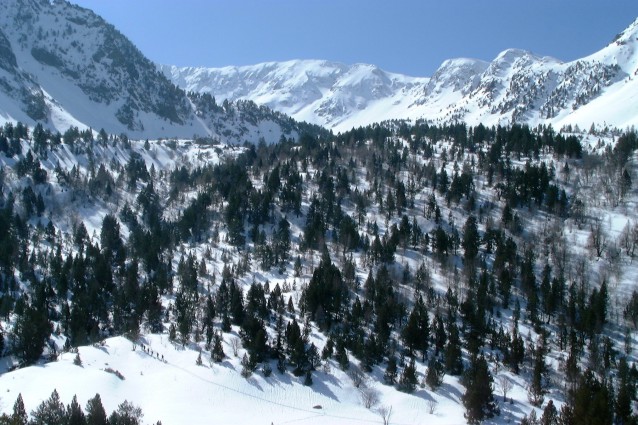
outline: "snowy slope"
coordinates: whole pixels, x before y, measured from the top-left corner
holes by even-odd
[[[224,99],[249,99],[287,114],[297,119],[331,127],[348,125],[345,121],[358,112],[373,107],[377,102],[397,97],[399,102],[417,87],[422,87],[430,80],[426,78],[414,78],[386,72],[372,65],[358,64],[350,66],[338,63],[319,60],[298,60],[278,63],[273,62],[241,67],[227,67],[218,69],[168,66],[161,66],[162,71],[176,84],[188,91],[211,93],[220,101]]]
[[[340,370],[334,359],[312,372],[313,386],[304,386],[302,378],[276,372],[276,360],[269,360],[274,373],[266,378],[259,368],[248,380],[241,377],[243,348],[234,356],[231,341],[240,334],[237,327],[223,334],[223,349],[228,357],[220,364],[211,364],[203,342],[189,343],[185,347],[168,341],[170,318],[165,318],[162,333],[142,335],[140,342],[153,351],[153,356],[121,337],[108,338],[103,345],[79,347],[83,367],[73,365],[74,353],[63,353],[57,362],[43,363],[9,372],[6,367],[19,361],[11,355],[0,360],[0,412],[9,412],[18,393],[22,393],[28,411],[32,411],[56,388],[66,404],[77,393],[81,406],[98,391],[109,413],[125,399],[143,408],[146,423],[183,424],[264,424],[298,423],[321,424],[382,423],[376,411],[364,408],[360,395],[348,373]],[[96,164],[104,164],[123,189],[127,178],[124,169],[136,153],[153,172],[159,198],[167,202],[165,216],[176,220],[199,189],[185,186],[171,202],[171,171],[183,167],[194,169],[235,157],[243,148],[185,140],[131,141],[129,149],[123,142],[103,143],[77,140],[72,146],[64,143],[50,149],[40,164],[49,177],[46,185],[36,187],[46,202],[46,215],[29,220],[33,226],[51,218],[72,251],[70,232],[78,222],[83,221],[89,235],[96,241],[100,232],[100,224],[107,213],[116,213],[122,204],[136,205],[137,189],[121,192],[113,198],[87,197],[85,191]],[[382,383],[385,366],[384,362],[374,366],[366,385],[379,393],[378,406],[393,406],[392,424],[465,424],[461,396],[466,391],[457,377],[445,376],[443,385],[435,390],[419,386],[413,394],[406,394]],[[608,259],[595,257],[588,246],[589,226],[575,224],[573,218],[549,217],[544,210],[522,208],[517,211],[534,237],[560,230],[560,240],[569,245],[574,258],[586,260],[593,285],[606,276],[614,289],[610,305],[610,317],[619,318],[624,301],[634,288],[638,263],[625,256],[616,270],[610,272]],[[600,219],[610,241],[618,241],[625,226],[634,223],[638,191],[634,188],[623,202],[613,209],[606,204],[611,195],[585,179],[575,160],[571,175],[558,171],[570,196],[575,192],[591,206],[587,213]],[[527,397],[528,372],[514,375],[497,362],[491,362],[491,374],[513,381],[512,402],[497,398],[501,414],[488,423],[497,424],[516,423],[532,409]],[[305,254],[306,271],[296,278],[290,267],[283,270],[257,270],[257,257],[253,257],[254,271],[237,278],[245,289],[255,280],[272,285],[294,280],[293,288],[283,289],[287,298],[299,303],[303,281],[307,282],[316,262],[315,253]],[[230,256],[233,265],[242,254],[224,241],[226,231],[222,223],[222,236],[180,244],[175,252],[193,253],[203,261],[207,250],[213,251],[206,262],[207,270],[222,271]],[[426,263],[436,292],[444,295],[450,284],[448,268],[410,248],[397,251],[394,271],[401,274],[403,264],[414,270]],[[32,180],[30,176],[18,177],[18,158],[0,155],[0,165],[4,170],[2,193],[18,193]],[[563,351],[554,350],[547,356],[553,370],[551,390],[547,397],[560,404],[564,398],[561,391]],[[415,206],[407,211],[428,234],[434,230],[436,223],[423,215],[431,188],[426,186],[415,196]],[[442,160],[444,153],[452,151],[453,145],[450,140],[440,140],[434,144],[435,160],[453,176],[456,162]],[[476,180],[477,196],[482,204],[497,203],[497,188],[478,176]],[[365,222],[380,223],[383,232],[400,221],[398,216],[387,222],[377,204],[372,204],[365,213]],[[587,151],[602,151],[613,142],[613,136],[585,135],[582,142]],[[465,206],[441,203],[442,216],[458,224],[466,220]],[[290,214],[294,243],[291,253],[297,253],[305,217]],[[371,186],[364,167],[355,167],[352,188],[365,191]],[[310,165],[304,179],[304,210],[311,193],[317,193],[317,184],[306,176],[318,173],[318,169]],[[328,337],[310,324],[310,340],[321,351]],[[367,279],[364,264],[366,252],[354,252],[360,281]],[[77,188],[68,183],[58,168],[77,171]],[[487,229],[487,221],[497,222],[501,214],[499,207],[490,209],[480,231]],[[215,286],[214,276],[200,275],[202,290]],[[414,289],[396,281],[396,290],[408,299]],[[416,360],[418,379],[421,383],[426,370],[424,362]],[[511,325],[509,309],[503,309],[502,323],[506,329]],[[469,165],[479,154],[467,152],[460,162]],[[529,158],[512,158],[516,167],[525,167]],[[520,333],[531,337],[531,326],[520,324]],[[355,215],[353,203],[344,201],[346,214]],[[162,300],[165,307],[175,302],[174,292]],[[59,348],[64,345],[65,336],[51,336]],[[259,188],[266,183],[260,175],[254,177],[253,184]],[[23,153],[34,147],[32,141],[22,140]],[[636,156],[627,168],[636,176]],[[20,195],[15,211],[22,211],[25,203]],[[195,364],[200,349],[204,358],[201,367]],[[556,157],[545,154],[538,161],[554,161]],[[48,242],[42,241],[39,252],[50,250]],[[10,320],[2,319],[3,330],[11,329]],[[107,368],[119,371],[124,379],[107,372]],[[410,146],[406,140],[394,138],[399,145]],[[407,180],[412,175],[401,170],[398,174]],[[360,362],[350,356],[351,370]],[[285,313],[284,320],[291,321],[294,314]],[[434,400],[435,412],[429,413]]]
[[[189,96],[171,82],[127,39],[112,26],[89,10],[64,2],[52,2],[33,0],[5,0],[0,20],[0,122],[20,121],[31,126],[40,121],[50,128],[63,132],[71,126],[98,129],[103,128],[111,134],[125,133],[136,139],[146,138],[208,136],[237,143],[256,142],[263,137],[266,142],[276,142],[283,134],[289,138],[298,132],[290,119],[247,103],[240,105],[230,104],[222,108],[195,96]]]
[[[598,97],[563,119],[559,123],[575,122],[584,125],[589,122],[605,123],[623,128],[638,125],[638,20],[636,20],[611,43],[603,49],[586,58],[584,60],[617,65],[621,70],[622,80],[603,90],[604,94]]]
[[[490,62],[471,59],[446,60],[431,78],[420,78],[388,73],[372,65],[350,65],[314,60],[305,60],[260,64],[252,66],[218,68],[183,68],[162,65],[161,70],[177,85],[191,91],[209,93],[219,99],[249,99],[290,115],[295,118],[342,131],[358,126],[389,119],[426,119],[437,122],[465,121],[470,124],[549,123],[556,125],[575,124],[589,127],[592,123],[623,127],[638,124],[638,114],[635,106],[636,86],[633,80],[636,76],[638,36],[638,20],[604,49],[585,58],[565,63],[553,58],[538,56],[524,50],[507,49]]]
[[[77,393],[79,404],[84,407],[87,400],[99,392],[107,412],[114,410],[125,399],[141,407],[144,413],[144,423],[154,423],[160,419],[164,425],[191,424],[276,424],[300,422],[306,424],[378,424],[382,419],[373,409],[368,410],[361,403],[358,389],[353,386],[350,378],[333,363],[329,374],[319,370],[313,374],[313,387],[303,386],[303,378],[296,378],[290,374],[280,375],[275,371],[268,379],[258,372],[246,380],[240,375],[240,358],[233,357],[228,341],[224,344],[225,352],[231,356],[220,363],[209,363],[206,357],[200,367],[195,364],[199,353],[192,348],[172,344],[165,335],[150,335],[141,340],[153,355],[121,337],[107,339],[104,344],[79,348],[82,366],[73,365],[74,353],[63,353],[58,361],[41,366],[35,366],[0,375],[0,386],[4,389],[2,393],[2,411],[9,412],[18,393],[22,393],[28,411],[33,410],[56,389],[66,404]],[[398,392],[393,387],[374,382],[374,388],[379,391],[381,403],[393,407],[392,424],[425,423],[434,419],[438,425],[464,423],[463,414],[457,403],[462,390],[457,381],[448,377],[439,394],[419,390],[411,395]],[[426,400],[431,397],[439,402],[435,416],[429,414]],[[122,373],[124,380],[106,372],[106,367]]]

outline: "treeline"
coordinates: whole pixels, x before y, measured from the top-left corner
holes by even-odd
[[[88,400],[84,410],[80,406],[75,395],[71,402],[65,406],[56,390],[53,390],[52,395],[28,415],[21,393],[13,404],[13,410],[11,414],[1,414],[0,419],[0,424],[5,425],[140,425],[144,415],[140,408],[126,401],[120,404],[117,409],[108,415],[104,408],[99,394]],[[161,425],[160,420],[155,425]]]

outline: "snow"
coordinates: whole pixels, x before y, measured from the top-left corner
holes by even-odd
[[[463,58],[445,60],[432,77],[415,77],[387,72],[371,64],[349,65],[322,60],[294,60],[237,67],[209,68],[158,66],[158,70],[184,90],[212,94],[220,104],[222,100],[250,100],[288,115],[297,120],[317,124],[341,132],[357,127],[391,119],[426,120],[436,123],[464,121],[470,125],[491,125],[524,122],[531,125],[552,124],[556,129],[568,124],[588,127],[592,124],[622,128],[638,124],[635,102],[638,86],[633,81],[638,75],[638,19],[614,41],[599,51],[579,60],[566,63],[519,49],[506,49],[489,62]],[[133,131],[115,117],[129,95],[124,92],[109,102],[92,100],[81,87],[83,73],[89,73],[91,86],[119,87],[121,75],[112,75],[92,64],[94,55],[105,42],[105,33],[100,29],[104,22],[89,11],[58,2],[37,15],[30,33],[10,20],[19,4],[13,0],[8,5],[8,13],[0,17],[16,58],[17,66],[13,73],[0,69],[14,93],[25,91],[43,95],[48,111],[48,127],[63,132],[69,127],[104,129],[113,134],[125,133],[133,139],[206,135],[225,141],[256,143],[263,136],[268,143],[277,142],[281,133],[276,122],[253,125],[235,117],[214,113],[209,116],[197,115],[193,103],[183,115],[181,125],[146,111],[143,105],[135,112]],[[36,124],[25,112],[25,102],[0,90],[0,123],[19,120],[30,125]],[[59,69],[40,62],[33,57],[30,43],[57,52],[66,68]],[[59,31],[61,19],[73,36],[35,37],[34,32]],[[74,72],[81,77],[70,77]]]
[[[0,375],[2,410],[8,413],[18,393],[22,393],[30,412],[56,388],[66,404],[76,393],[82,405],[98,391],[109,412],[125,399],[142,407],[148,421],[162,420],[163,424],[196,423],[380,423],[379,414],[364,407],[348,375],[331,362],[329,371],[321,369],[313,373],[314,386],[308,387],[290,373],[265,377],[258,372],[246,379],[240,376],[240,357],[231,354],[230,339],[238,336],[236,329],[225,335],[224,350],[229,357],[220,364],[209,364],[206,353],[203,366],[194,364],[201,347],[194,344],[183,347],[169,342],[166,334],[142,335],[140,342],[157,354],[152,356],[123,337],[109,338],[103,344],[78,348],[84,365],[73,365],[74,353],[63,353],[57,362],[36,365]],[[217,96],[216,87],[222,87],[230,94],[274,105],[302,120],[327,124],[339,132],[361,124],[395,118],[445,120],[466,119],[470,123],[490,124],[511,121],[511,108],[502,113],[490,111],[502,103],[516,100],[517,90],[510,93],[503,91],[516,79],[530,78],[532,87],[537,83],[536,77],[549,75],[548,91],[563,83],[556,75],[574,65],[512,49],[502,53],[491,63],[468,59],[447,60],[432,78],[415,78],[385,72],[372,65],[359,64],[350,66],[322,61],[294,61],[220,70],[169,68],[174,78]],[[638,115],[635,40],[638,26],[636,22],[614,43],[583,61],[617,65],[627,74],[603,89],[597,97],[575,110],[564,109],[550,121],[542,121],[534,108],[528,115],[531,123],[550,122],[557,127],[575,123],[586,129],[593,122],[622,127],[636,124]],[[393,406],[392,424],[432,423],[455,424],[465,423],[460,397],[464,390],[456,377],[446,376],[443,386],[435,392],[421,388],[409,396],[381,383],[382,366],[375,368],[367,385],[380,393],[380,405]],[[60,76],[43,70],[36,76],[49,106],[53,127],[62,129],[72,125],[85,129],[88,122],[117,127],[113,115],[118,106],[90,102],[78,87]],[[183,164],[213,164],[234,153],[228,145],[202,145],[180,138],[173,149],[161,140],[150,140],[151,149],[142,149],[143,141],[132,141],[133,149],[148,165],[167,170]],[[562,228],[561,237],[585,260],[594,283],[606,276],[605,263],[586,251],[589,229],[557,221]],[[495,423],[515,422],[530,409],[523,377],[500,371],[517,384],[512,391],[513,404],[499,402],[502,413]],[[631,200],[621,208],[592,208],[591,213],[600,217],[611,240],[616,240],[635,211],[636,202]],[[132,135],[204,133],[216,135],[199,116],[193,126],[170,126],[150,114],[140,114],[145,129]],[[74,219],[84,222],[90,235],[98,232],[107,208],[88,204],[67,215],[66,231]],[[88,158],[73,154],[65,144],[41,164],[51,174],[57,164],[67,169],[77,165],[86,174]],[[638,265],[622,263],[622,273],[610,278],[617,287],[614,294],[619,300],[631,290]],[[103,163],[125,164],[129,157],[118,146],[94,147]],[[278,128],[274,122],[262,121],[248,130],[245,139],[273,138]],[[25,118],[21,109],[0,91],[1,121]],[[440,267],[426,258],[435,288],[442,294],[449,284]],[[71,203],[52,178],[53,198],[46,201],[65,209]],[[282,283],[288,276],[256,271],[253,277],[262,282]],[[397,263],[409,264],[414,271],[420,258],[410,250],[397,255]],[[24,49],[16,57],[23,68],[41,68]],[[368,210],[366,220],[388,226],[377,209]],[[293,242],[298,242],[302,224],[291,217]],[[443,215],[451,214],[458,224],[465,216],[443,205]],[[321,348],[326,338],[314,329],[311,339]],[[418,217],[425,231],[432,229],[433,223]],[[108,367],[123,373],[123,380],[104,370]],[[438,403],[435,414],[427,412],[432,399]],[[203,246],[187,248],[201,258]],[[219,271],[223,264],[216,258],[209,265]],[[417,210],[425,203],[425,194],[418,194]],[[588,204],[605,206],[605,199],[593,199]],[[533,211],[521,214],[521,219],[532,221]],[[482,197],[494,196],[490,188],[483,188]],[[419,379],[424,375],[424,365],[418,362]],[[1,158],[0,165],[9,165],[13,159]],[[586,143],[592,149],[596,140],[592,136]],[[5,359],[0,371],[5,371],[9,362]],[[436,148],[450,147],[443,140]],[[447,163],[448,173],[452,176],[452,163]],[[592,198],[605,196],[599,193],[590,193]],[[219,250],[232,248],[222,243]],[[298,296],[299,291],[285,294]]]
[[[597,98],[568,115],[557,120],[554,123],[555,128],[561,128],[565,125],[570,124],[576,124],[583,128],[589,128],[592,123],[599,124],[603,126],[614,126],[622,129],[626,129],[638,125],[638,77],[627,77],[627,81],[615,84],[607,89],[605,95]]]
[[[506,49],[491,62],[462,58],[445,60],[432,77],[412,77],[386,72],[372,65],[360,64],[348,65],[316,60],[273,62],[241,67],[211,68],[181,68],[173,66],[161,66],[162,71],[177,84],[188,90],[211,93],[219,99],[249,99],[289,115],[296,119],[322,125],[339,132],[391,119],[426,119],[437,123],[463,121],[471,125],[492,125],[525,122],[531,125],[552,124],[556,129],[568,124],[589,127],[593,122],[599,125],[623,128],[638,124],[636,109],[638,88],[632,81],[638,76],[638,19],[628,27],[617,40],[590,56],[566,63],[551,57],[541,56],[519,49]],[[588,92],[587,80],[593,72],[584,72],[578,76],[568,75],[575,68],[601,66],[619,66],[619,75],[607,85],[599,86],[596,93]],[[553,118],[547,118],[547,112],[539,109],[552,94],[564,105],[548,105],[554,112]],[[578,96],[587,98],[585,105],[575,104]],[[553,93],[557,88],[566,89],[567,93]]]
[[[303,386],[303,378],[294,377],[290,372],[280,375],[272,361],[273,374],[265,378],[259,370],[246,380],[241,375],[240,360],[245,351],[240,349],[237,357],[232,354],[230,341],[239,334],[235,327],[232,332],[224,334],[224,351],[228,357],[220,364],[209,364],[207,352],[203,352],[203,366],[194,363],[203,344],[190,344],[185,347],[168,341],[167,334],[143,334],[136,346],[124,337],[109,338],[101,345],[79,347],[82,367],[73,364],[75,353],[63,353],[57,362],[44,363],[7,373],[8,359],[0,362],[1,411],[9,412],[17,395],[22,392],[28,411],[34,410],[56,388],[66,404],[76,393],[82,406],[96,393],[100,393],[107,411],[112,411],[125,399],[141,407],[145,414],[145,424],[160,420],[165,424],[295,423],[324,424],[381,423],[379,414],[363,406],[359,389],[355,388],[347,373],[340,370],[334,361],[329,361],[329,371],[322,367],[313,373],[313,386]],[[381,383],[385,364],[373,368],[366,386],[379,392],[379,405],[393,406],[392,424],[465,424],[461,396],[465,391],[458,377],[445,376],[443,385],[435,391],[420,387],[412,394],[405,394]],[[541,236],[545,220],[556,220],[547,226],[559,226],[561,236],[576,258],[583,258],[587,274],[594,285],[607,276],[615,302],[610,315],[616,314],[633,287],[638,265],[625,258],[621,259],[621,273],[610,275],[605,258],[595,258],[588,247],[589,227],[580,228],[570,219],[566,221],[522,208],[519,212],[526,228]],[[144,141],[131,141],[132,149],[157,170],[170,170],[182,164],[198,165],[218,162],[240,150],[224,145],[213,146],[186,140],[163,141],[150,140],[150,149],[144,149]],[[580,193],[592,207],[589,213],[600,218],[610,241],[616,241],[627,222],[635,219],[636,190],[617,208],[607,207],[603,195],[585,186]],[[493,377],[505,376],[515,383],[509,395],[514,401],[503,402],[496,384],[494,392],[502,415],[486,423],[516,423],[532,409],[527,399],[525,371],[519,377],[491,363]],[[401,273],[401,265],[408,264],[413,271],[425,260],[436,292],[442,295],[451,283],[450,273],[430,257],[423,257],[409,249],[396,254],[396,262],[389,270],[395,276]],[[41,165],[49,172],[58,163],[66,170],[78,165],[81,174],[86,173],[88,162],[86,155],[76,155],[63,143]],[[224,265],[218,254],[225,250],[236,260],[237,253],[227,244],[206,241],[200,245],[183,245],[200,260],[206,247],[213,247],[214,258],[207,262],[207,269],[219,271]],[[125,164],[130,154],[117,145],[94,143],[92,149],[101,162]],[[107,210],[104,205],[81,207],[75,214],[85,224],[90,235],[99,230],[99,225]],[[252,280],[281,284],[292,276],[272,271],[256,271],[240,279],[245,286]],[[400,218],[396,217],[387,223],[375,206],[366,211],[365,221],[380,223],[382,233]],[[495,199],[494,188],[486,187],[482,178],[477,178],[478,204]],[[463,211],[441,203],[442,216],[451,216],[458,225],[465,217]],[[306,272],[295,282],[296,289],[286,292],[285,297],[293,296],[296,302],[310,271],[306,260]],[[297,244],[303,219],[290,216],[293,244]],[[313,327],[310,339],[321,350],[327,338]],[[450,141],[442,140],[434,145],[436,161],[443,149],[451,150]],[[589,149],[605,149],[597,146],[598,136],[587,135],[583,144]],[[422,211],[428,191],[417,194],[415,211]],[[419,215],[417,219],[424,231],[431,231],[435,224]],[[547,359],[556,371],[560,362],[557,352],[551,352]],[[63,201],[56,182],[52,179],[51,186],[65,208],[74,204]],[[397,291],[408,299],[412,294],[412,289],[397,284]],[[0,163],[10,170],[15,160],[0,156]],[[547,397],[560,405],[561,395],[554,389]],[[520,335],[532,334],[529,325],[519,324]],[[426,369],[422,362],[416,362],[420,382]],[[366,187],[365,178],[352,180],[359,190]],[[503,310],[504,326],[511,322],[511,311]],[[528,158],[513,160],[514,166],[523,167]],[[122,381],[105,368],[117,370],[125,377]],[[577,184],[563,181],[571,195]],[[498,221],[498,209],[485,213]],[[463,160],[476,159],[476,153],[467,153]],[[150,355],[141,349],[142,343],[156,354]],[[431,401],[437,402],[434,414],[429,413]],[[453,162],[445,165],[449,174],[453,173]],[[611,137],[601,136],[603,143],[611,143]],[[572,180],[581,177],[576,166]],[[357,264],[361,261],[361,253],[354,253]],[[636,158],[632,158],[630,170],[635,170]],[[57,337],[56,343],[62,347],[64,338]],[[397,178],[408,179],[407,173],[401,173]],[[254,183],[257,187],[264,182],[258,178]],[[397,143],[407,145],[407,141],[396,139]],[[358,361],[350,357],[353,368]],[[359,268],[359,278],[366,279]],[[319,171],[310,167],[309,174]]]
[[[257,423],[276,424],[299,422],[314,424],[326,424],[379,423],[380,418],[377,413],[364,407],[361,403],[358,389],[354,388],[347,374],[332,364],[330,372],[316,371],[313,375],[313,386],[303,386],[303,377],[297,378],[290,374],[280,375],[276,370],[267,378],[257,371],[247,379],[240,376],[242,349],[235,358],[226,340],[224,351],[232,356],[221,363],[209,363],[204,353],[204,364],[198,367],[195,361],[199,353],[195,349],[170,342],[166,335],[146,335],[136,345],[122,337],[109,338],[100,344],[78,348],[82,366],[73,364],[75,353],[63,353],[57,362],[20,369],[11,373],[0,375],[0,387],[7,389],[2,394],[2,410],[9,413],[17,394],[21,393],[28,411],[33,410],[56,389],[66,404],[75,394],[82,406],[98,392],[108,413],[125,399],[141,407],[145,415],[145,424],[161,420],[164,425],[187,423],[196,424],[210,424],[213,417],[216,424]],[[462,389],[455,380],[448,377],[437,394],[421,389],[410,396],[375,382],[372,387],[379,392],[382,403],[393,407],[392,423],[401,424],[431,422],[434,418],[437,424],[456,424],[464,422],[458,403]],[[428,412],[427,402],[431,398],[438,402],[437,411],[433,418]],[[106,371],[107,368],[120,372],[124,379]],[[146,351],[142,350],[140,343],[144,344]]]
[[[265,118],[261,115],[246,117],[227,111],[198,111],[184,92],[173,93],[170,84],[130,42],[90,10],[80,8],[66,2],[56,2],[45,6],[35,1],[8,0],[4,12],[0,17],[0,26],[12,49],[7,53],[15,55],[16,65],[8,64],[0,70],[0,123],[20,121],[33,127],[38,119],[46,128],[63,133],[70,127],[104,129],[110,134],[125,134],[132,139],[171,137],[181,138],[205,135],[226,142],[242,143],[246,141],[256,143],[263,137],[268,144],[276,142],[289,124],[278,118]],[[165,91],[171,92],[171,103],[165,105]],[[286,129],[285,137],[296,137],[296,132]],[[117,55],[131,55],[125,58]],[[31,116],[24,112],[31,110]]]

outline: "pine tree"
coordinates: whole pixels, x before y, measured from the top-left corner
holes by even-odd
[[[281,374],[285,373],[286,369],[285,356],[282,355],[277,358],[277,364],[276,366],[279,373]]]
[[[433,356],[429,359],[427,372],[426,377],[426,382],[430,389],[434,391],[442,384],[444,375],[444,369],[442,364]]]
[[[396,358],[392,355],[388,360],[388,361],[384,375],[383,379],[386,385],[395,385],[397,378],[397,367]]]
[[[273,245],[274,261],[276,265],[283,264],[289,258],[290,244],[290,224],[285,218],[281,218],[278,224],[278,227],[276,231],[273,235]]]
[[[420,334],[418,328],[418,313],[416,313],[416,307],[410,315],[406,324],[401,334],[403,341],[407,348],[410,355],[412,355],[415,348],[420,337]]]
[[[177,336],[177,332],[176,327],[174,323],[171,323],[169,329],[169,339],[172,343],[173,342],[176,340]]]
[[[33,363],[39,359],[43,352],[46,340],[52,331],[52,327],[46,316],[46,313],[32,306],[27,306],[24,310],[23,314],[19,315],[15,323],[13,332],[15,337],[14,344],[14,348],[17,354],[28,364]]]
[[[430,330],[428,314],[423,301],[422,297],[419,296],[404,328],[402,332],[402,339],[407,346],[411,356],[414,350],[420,350],[424,360],[429,346]]]
[[[553,403],[553,400],[549,400],[548,404],[546,406],[543,411],[543,415],[541,417],[540,421],[540,425],[558,425],[559,423],[558,421],[559,417],[558,412],[556,408]]]
[[[243,357],[242,358],[241,364],[242,368],[241,372],[241,376],[245,378],[249,378],[252,374],[253,370],[252,366],[247,354],[245,353]]]
[[[287,312],[290,314],[294,314],[295,312],[295,308],[293,302],[292,296],[290,296],[288,300],[287,307]]]
[[[108,422],[109,425],[140,425],[143,417],[142,410],[138,407],[127,401],[123,401],[118,407],[117,410],[113,412],[109,417]]]
[[[463,376],[462,383],[466,387],[466,391],[462,398],[463,403],[466,409],[465,417],[469,424],[477,424],[485,419],[493,417],[498,411],[493,395],[493,378],[489,371],[487,362],[482,354],[472,357],[469,368],[465,372]]]
[[[307,386],[312,386],[313,383],[312,378],[311,372],[309,369],[306,373],[304,381],[304,385]]]
[[[219,333],[215,333],[213,337],[213,346],[211,354],[214,361],[216,362],[220,362],[225,358],[225,354],[223,350],[222,341],[222,335]]]
[[[54,390],[49,399],[46,400],[41,403],[36,410],[32,411],[30,424],[35,425],[66,425],[66,411],[64,405],[60,400],[57,390]]]
[[[611,424],[613,419],[613,397],[608,388],[603,382],[599,381],[591,370],[587,370],[583,374],[571,398],[570,408],[574,419],[571,423],[575,425],[586,424]]]
[[[107,416],[104,408],[102,404],[100,395],[96,394],[94,397],[88,400],[85,408],[86,412],[86,420],[89,425],[107,425]]]
[[[332,357],[333,356],[334,346],[334,341],[332,338],[328,338],[328,339],[322,350],[321,357],[322,360],[326,360]]]
[[[80,406],[75,395],[74,396],[71,402],[67,407],[67,421],[66,425],[85,425],[87,424],[85,415]]]
[[[403,392],[410,393],[414,392],[416,388],[418,381],[416,373],[415,361],[413,357],[403,370],[398,384],[398,389]]]
[[[195,312],[194,306],[195,302],[195,294],[182,288],[180,290],[176,295],[174,308],[176,316],[177,327],[180,337],[180,342],[184,345],[188,342],[193,325]]]
[[[625,357],[620,357],[618,364],[618,372],[617,379],[618,383],[616,401],[614,407],[614,412],[617,419],[620,423],[628,424],[635,420],[632,410],[632,402],[635,397],[635,392],[636,386],[635,381],[636,377],[634,375],[633,378]]]
[[[520,365],[524,358],[525,353],[525,349],[524,342],[518,331],[518,322],[519,321],[515,320],[513,326],[512,334],[509,349],[509,354],[507,360],[509,366],[513,371],[514,373],[518,374],[519,372]]]
[[[340,340],[338,340],[336,346],[337,344],[336,351],[336,359],[341,369],[345,371],[349,368],[349,360],[348,355],[345,348],[345,344]]]
[[[13,408],[13,412],[10,418],[10,425],[26,425],[28,421],[28,416],[26,411],[21,393],[20,392],[14,404]]]
[[[541,336],[538,344],[534,351],[534,359],[532,375],[532,379],[528,388],[528,396],[529,400],[534,406],[538,406],[542,405],[546,391],[545,379],[547,372],[547,367],[545,363],[545,350],[546,350],[543,336]]]
[[[444,322],[440,315],[436,315],[434,321],[434,332],[435,354],[438,356],[440,352],[444,349],[447,339],[447,335],[445,329]]]
[[[478,231],[476,216],[470,215],[466,221],[463,230],[462,246],[464,250],[464,260],[467,267],[471,267],[478,254],[480,241],[480,237]]]
[[[445,349],[445,370],[452,375],[460,375],[463,371],[461,344],[458,327],[452,320],[448,325],[448,340]]]

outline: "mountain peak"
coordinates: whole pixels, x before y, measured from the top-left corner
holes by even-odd
[[[560,61],[550,57],[542,57],[534,54],[529,51],[521,49],[510,48],[503,51],[495,58],[491,64],[499,68],[524,67],[539,63],[559,63]]]
[[[276,141],[283,135],[290,138],[297,131],[298,125],[282,115],[248,102],[237,104],[228,103],[222,108],[210,97],[199,94],[189,95],[167,78],[131,41],[93,12],[65,1],[35,0],[6,0],[0,20],[0,68],[2,83],[0,87],[0,125],[5,121],[20,121],[28,125],[40,122],[47,128],[63,132],[70,127],[101,129],[113,134],[125,133],[132,138],[190,137],[194,134],[241,142]]]
[[[208,92],[220,99],[249,99],[290,115],[296,119],[314,123],[340,131],[389,119],[427,119],[435,121],[465,121],[469,124],[495,124],[505,122],[524,122],[532,125],[543,124],[561,125],[571,123],[589,127],[593,119],[611,125],[623,126],[638,122],[638,117],[619,113],[620,102],[598,102],[602,109],[584,108],[590,103],[613,92],[622,92],[627,76],[638,75],[638,20],[636,20],[607,47],[585,58],[566,63],[549,56],[541,56],[526,50],[513,48],[502,51],[490,62],[475,59],[461,58],[445,60],[430,79],[390,73],[370,64],[349,65],[322,61],[304,61],[272,62],[246,67],[200,70],[196,73],[183,69],[172,68],[170,79],[187,90]]]
[[[0,105],[1,120],[42,121],[49,127],[63,131],[71,125],[104,128],[113,133],[127,132],[131,137],[158,137],[233,134],[240,140],[247,140],[245,132],[236,133],[228,128],[233,120],[224,116],[229,111],[214,102],[248,100],[288,115],[297,120],[321,125],[340,131],[389,119],[422,119],[494,123],[502,122],[553,123],[573,117],[576,110],[610,91],[622,91],[621,86],[638,74],[638,18],[634,21],[605,48],[585,58],[567,63],[520,49],[505,49],[490,62],[465,58],[450,59],[443,62],[431,78],[409,76],[387,72],[373,64],[359,63],[351,65],[319,59],[295,60],[218,68],[159,66],[151,62],[125,37],[93,12],[64,1],[38,0],[6,0],[4,13],[0,17],[0,70],[4,72],[0,95],[14,100],[14,105]],[[614,124],[613,108],[606,107],[604,111],[587,115]],[[254,121],[254,133],[249,139],[264,137],[264,130]],[[186,92],[205,97],[193,100]],[[269,140],[279,139],[268,130]],[[622,122],[638,122],[638,116]]]
[[[612,43],[621,44],[630,42],[635,43],[638,39],[638,18],[636,18],[628,27],[616,36]]]

